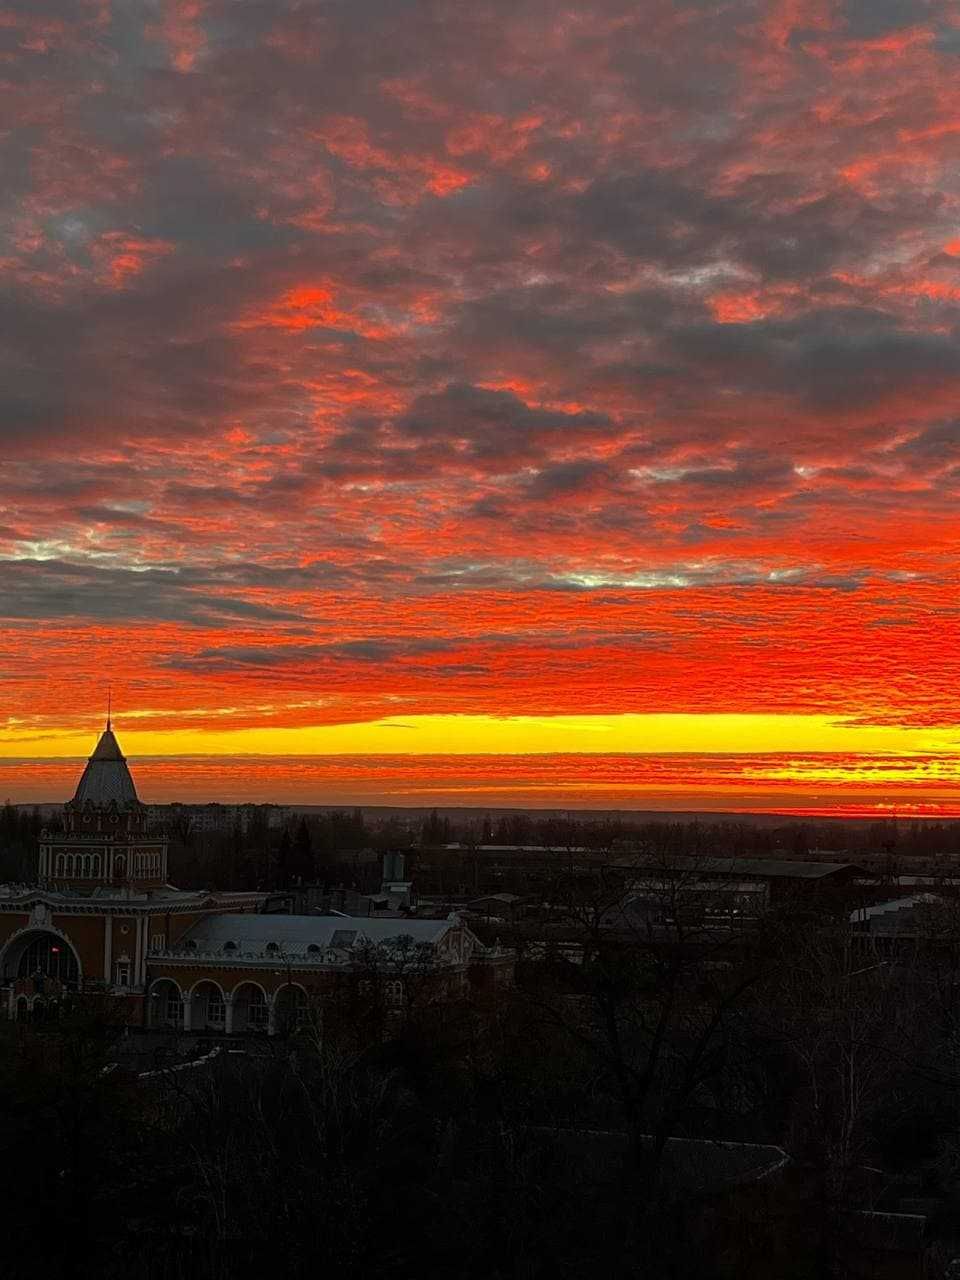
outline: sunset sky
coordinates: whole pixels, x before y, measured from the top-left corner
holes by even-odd
[[[23,0],[0,10],[0,799],[64,800],[101,727],[111,682],[116,726],[144,798],[960,814],[960,9],[955,0],[433,0]]]

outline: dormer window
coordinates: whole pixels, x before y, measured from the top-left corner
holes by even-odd
[[[197,942],[194,940],[188,940],[184,944],[184,950],[194,952],[197,950]]]
[[[266,944],[265,949],[267,953],[276,953],[279,949],[279,945],[275,942],[270,942]]]
[[[308,955],[315,954],[319,954],[321,949],[317,944],[311,944],[307,946],[306,951]]]
[[[233,953],[237,951],[237,944],[232,941],[226,941],[223,945],[223,953]]]

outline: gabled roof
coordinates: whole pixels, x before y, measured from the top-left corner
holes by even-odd
[[[114,802],[119,808],[131,808],[139,804],[135,786],[125,759],[108,720],[107,725],[86,765],[71,803],[77,807],[90,803],[96,806],[107,806]]]

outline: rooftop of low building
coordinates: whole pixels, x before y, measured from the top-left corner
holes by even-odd
[[[304,953],[309,945],[323,948],[352,947],[366,943],[376,945],[394,941],[400,937],[409,937],[416,943],[435,944],[459,921],[455,919],[435,920],[384,919],[337,915],[289,915],[224,913],[209,915],[192,926],[180,944],[195,943],[199,950],[220,951],[225,943],[233,943],[239,952],[261,952],[271,943],[297,954]]]
[[[686,873],[713,876],[737,876],[745,880],[752,878],[774,878],[813,880],[826,878],[841,873],[856,875],[865,874],[864,869],[855,863],[742,857],[734,856],[683,856],[675,858],[662,858],[650,855],[635,854],[617,859],[610,865],[624,869],[635,869],[649,876],[659,873],[672,875]]]

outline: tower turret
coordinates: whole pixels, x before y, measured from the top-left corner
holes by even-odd
[[[167,842],[161,833],[149,832],[145,807],[140,802],[130,770],[113,731],[109,711],[106,724],[78,782],[74,797],[63,806],[63,833],[41,833],[39,869],[41,884],[88,893],[105,886],[143,889],[165,885],[167,874]]]

